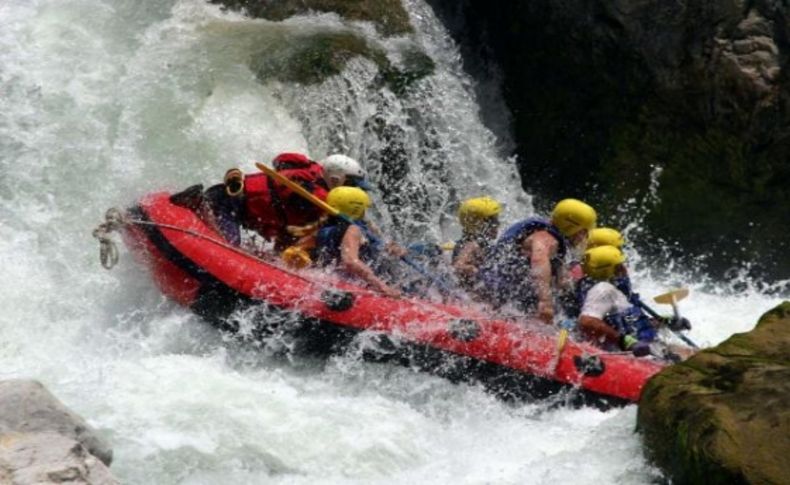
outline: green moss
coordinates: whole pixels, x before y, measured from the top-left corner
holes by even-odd
[[[218,3],[234,9],[244,9],[250,16],[276,21],[283,20],[292,16],[312,12],[333,12],[349,20],[373,22],[381,33],[388,36],[405,34],[414,32],[409,17],[400,0],[210,0],[214,3]]]
[[[790,387],[787,383],[790,372],[787,357],[790,346],[790,333],[787,326],[790,321],[790,302],[786,302],[767,313],[760,319],[762,323],[751,332],[736,335],[713,349],[704,350],[685,362],[669,367],[649,380],[644,389],[638,412],[639,429],[643,434],[648,455],[674,482],[723,484],[742,483],[775,483],[785,476],[788,442],[774,439],[778,436],[785,436],[790,428],[790,417],[786,405]],[[744,354],[743,349],[748,349],[751,353]]]
[[[402,67],[389,66],[382,69],[382,75],[385,82],[390,88],[394,92],[399,95],[405,94],[409,88],[416,81],[434,73],[435,69],[435,63],[429,56],[417,48],[412,48],[405,51],[402,56]]]
[[[275,79],[285,82],[295,82],[307,84],[319,83],[330,76],[340,74],[350,59],[357,56],[361,56],[374,59],[379,64],[386,64],[386,57],[381,53],[370,48],[363,38],[350,33],[323,33],[301,39],[297,42],[292,42],[273,57],[269,51],[253,57],[251,66],[261,80]]]
[[[339,33],[321,33],[292,42],[281,48],[277,55],[272,55],[271,46],[267,47],[267,52],[253,56],[251,67],[261,81],[276,79],[280,81],[308,84],[320,83],[329,77],[341,73],[350,59],[359,56],[372,60],[378,67],[381,81],[388,85],[392,91],[402,96],[414,82],[433,73],[435,67],[431,58],[415,47],[406,50],[403,54],[402,66],[394,66],[381,49],[372,46],[363,38],[353,33],[341,32]]]
[[[781,303],[781,304],[762,315],[758,322],[757,326],[769,325],[774,321],[778,319],[786,319],[790,318],[790,301],[785,301]]]

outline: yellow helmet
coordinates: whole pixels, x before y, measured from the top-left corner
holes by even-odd
[[[485,196],[465,200],[460,206],[458,212],[459,220],[465,232],[475,232],[481,228],[482,223],[498,217],[502,210],[501,204],[492,198]]]
[[[625,255],[617,247],[609,245],[605,245],[589,249],[585,252],[582,266],[585,274],[591,278],[598,280],[607,280],[614,276],[617,266],[621,264],[625,261]]]
[[[365,191],[357,187],[341,186],[331,190],[327,196],[327,204],[338,210],[341,213],[355,220],[360,219],[364,216],[366,210],[371,204],[370,198]]]
[[[601,227],[590,230],[587,241],[587,250],[595,247],[608,245],[620,248],[624,245],[624,239],[621,233],[614,229],[606,227]]]
[[[565,236],[570,238],[582,230],[590,230],[594,228],[596,224],[597,215],[595,210],[587,204],[576,199],[564,199],[558,203],[554,208],[551,215],[551,221]]]

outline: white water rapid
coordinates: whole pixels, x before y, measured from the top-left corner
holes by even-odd
[[[37,378],[100,431],[115,448],[114,474],[126,484],[391,483],[520,483],[628,484],[651,483],[659,475],[646,462],[634,430],[636,406],[602,412],[591,409],[548,409],[544,404],[507,404],[478,389],[394,366],[364,363],[347,356],[322,363],[272,361],[251,346],[230,342],[205,322],[164,298],[123,248],[119,265],[110,273],[101,268],[91,231],[111,206],[124,207],[148,191],[214,183],[233,165],[252,170],[252,160],[268,160],[279,151],[303,150],[318,158],[339,147],[365,160],[374,179],[383,172],[375,157],[385,142],[365,125],[371,118],[390,128],[406,153],[408,191],[422,210],[401,212],[401,224],[422,235],[451,237],[451,219],[441,216],[458,198],[486,192],[507,202],[510,221],[530,211],[529,197],[522,194],[513,161],[499,157],[496,137],[481,124],[470,78],[461,71],[459,52],[423,0],[406,1],[417,31],[412,39],[383,39],[367,24],[346,22],[333,15],[306,16],[279,23],[248,19],[197,0],[3,0],[0,4],[0,374],[0,379]],[[395,58],[403,45],[416,42],[436,60],[436,72],[401,100],[385,88],[372,89],[373,63],[354,59],[343,74],[314,87],[259,81],[249,67],[250,59],[319,31],[357,31]],[[676,267],[653,273],[635,263],[637,289],[650,296],[677,284],[690,285],[693,295],[680,306],[695,325],[689,336],[704,344],[715,344],[735,332],[748,330],[760,314],[788,296],[745,281],[733,292],[730,282],[695,282]],[[383,221],[397,219],[380,204]]]

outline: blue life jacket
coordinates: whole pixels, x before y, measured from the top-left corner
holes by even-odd
[[[330,217],[317,233],[314,259],[319,266],[326,266],[339,263],[341,259],[341,248],[343,238],[351,223],[342,218],[336,217]],[[367,264],[374,264],[377,260],[380,252],[378,246],[368,240],[360,246],[359,255],[361,261]],[[364,235],[368,232],[368,225],[363,221],[357,221],[356,225],[359,225]]]
[[[644,312],[640,306],[631,298],[632,296],[638,298],[638,294],[632,293],[630,295],[626,294],[632,306],[624,311],[610,313],[604,316],[604,321],[615,329],[622,335],[634,335],[638,340],[648,342],[652,341],[657,337],[657,332],[651,323],[650,319]],[[583,308],[588,292],[599,282],[588,277],[584,277],[577,284],[577,298],[579,309]],[[612,280],[612,284],[616,283]],[[623,291],[619,287],[618,290]]]
[[[611,283],[626,296],[630,300],[633,293],[633,290],[629,276],[620,276],[612,279]]]
[[[510,301],[517,303],[526,308],[532,307],[537,301],[537,297],[528,276],[531,261],[522,254],[518,246],[523,240],[538,231],[545,231],[552,235],[558,242],[557,254],[552,258],[551,265],[553,277],[557,275],[570,245],[568,241],[560,231],[547,220],[540,218],[528,218],[512,225],[504,232],[496,243],[491,249],[488,259],[481,270],[480,280],[486,287],[490,297],[496,304],[503,304]]]
[[[639,294],[635,293],[632,286],[631,282],[630,277],[626,275],[627,276],[622,276],[613,278],[611,282],[614,286],[624,294],[633,305],[641,309],[643,304],[642,303]]]

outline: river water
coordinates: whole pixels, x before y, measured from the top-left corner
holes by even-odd
[[[360,157],[378,182],[388,175],[381,153],[394,142],[401,148],[402,192],[377,197],[379,218],[422,237],[450,238],[457,229],[447,215],[456,199],[485,192],[507,202],[507,220],[531,213],[530,197],[521,193],[514,162],[500,156],[508,142],[482,125],[471,79],[462,72],[457,47],[422,0],[406,1],[418,33],[403,39],[383,39],[370,24],[345,22],[333,15],[305,16],[278,23],[248,19],[195,0],[4,0],[0,5],[0,256],[0,378],[37,378],[107,437],[115,448],[114,474],[128,484],[305,483],[651,483],[659,474],[646,463],[635,428],[636,406],[612,410],[550,408],[539,403],[505,404],[481,390],[390,365],[363,363],[352,357],[290,362],[267,357],[254,347],[232,342],[201,320],[163,297],[123,248],[119,265],[109,273],[100,267],[91,232],[109,206],[123,207],[152,189],[178,189],[193,183],[214,183],[233,165],[251,171],[253,160],[268,160],[282,150],[303,150],[318,158],[337,148]],[[281,55],[286,47],[321,32],[355,32],[385,51],[395,63],[406,48],[417,44],[436,60],[436,72],[401,98],[376,83],[373,63],[354,59],[341,75],[312,86],[258,80],[249,65]],[[772,288],[733,275],[734,281],[697,281],[681,268],[654,265],[631,253],[637,288],[647,296],[684,283],[693,290],[681,309],[696,325],[689,335],[701,343],[713,344],[752,326],[759,315],[790,295],[780,286]]]

